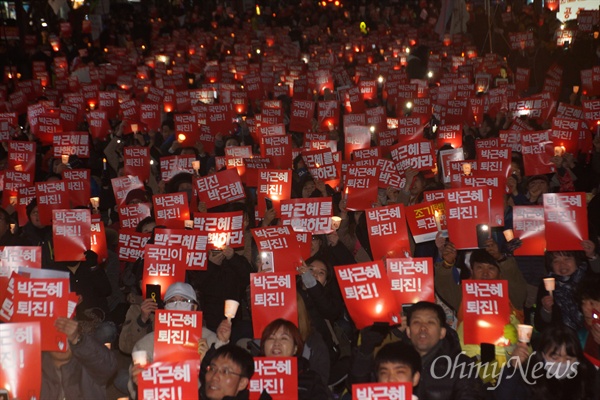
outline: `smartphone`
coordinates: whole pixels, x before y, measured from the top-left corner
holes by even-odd
[[[273,207],[273,203],[271,199],[269,198],[265,198],[266,208],[267,210],[271,210]]]
[[[402,316],[408,316],[408,310],[414,305],[411,303],[404,303],[406,304],[402,304]]]
[[[491,362],[491,361],[495,360],[496,353],[495,352],[495,346],[494,344],[486,343],[481,343],[480,345],[481,353],[480,351],[481,357],[481,363]]]
[[[161,294],[161,285],[157,284],[146,284],[146,298],[150,298],[151,299],[155,302],[160,305],[162,303]]]
[[[9,394],[7,390],[5,389],[0,389],[0,400],[10,400]]]
[[[486,246],[486,241],[491,237],[491,233],[489,225],[485,224],[478,224],[476,227],[477,242],[477,246],[480,248],[485,248]]]
[[[592,313],[593,323],[596,324],[600,324],[600,311],[593,309]]]

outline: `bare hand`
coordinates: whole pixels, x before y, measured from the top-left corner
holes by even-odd
[[[223,254],[227,260],[231,260],[235,253],[234,249],[228,246],[225,246],[223,249]]]
[[[262,226],[264,227],[269,226],[276,217],[276,213],[274,208],[270,209],[265,211],[265,215],[262,222]]]
[[[217,265],[221,265],[224,259],[225,259],[225,255],[221,252],[209,251],[209,261]]]
[[[500,253],[499,248],[496,242],[491,238],[490,238],[486,240],[485,245],[485,249],[493,258],[497,260],[501,258],[502,258],[502,253]]]
[[[336,231],[334,231],[326,235],[329,246],[331,246],[333,247],[337,245],[339,241],[339,237]]]
[[[79,336],[78,326],[78,322],[64,317],[58,317],[54,324],[54,325],[58,331],[65,334],[67,338],[71,343],[76,341]]]
[[[307,272],[310,272],[310,269],[304,260],[302,260],[302,264],[296,268],[297,271],[299,275],[301,275]]]
[[[315,180],[315,186],[318,191],[324,196],[328,195],[327,194],[326,187],[324,181],[320,180]]]
[[[209,349],[209,347],[206,339],[200,339],[198,343],[198,353],[200,356],[200,360],[202,360],[208,351]]]
[[[553,296],[547,295],[542,298],[542,305],[544,309],[550,313],[552,312],[552,308],[554,304],[554,301]]]
[[[137,386],[138,385],[139,375],[144,369],[145,367],[138,364],[133,364],[131,368],[130,369],[130,373],[132,382]]]
[[[595,257],[596,253],[595,252],[595,245],[593,241],[589,240],[585,240],[581,242],[581,244],[587,258],[591,258]]]
[[[527,343],[520,342],[516,346],[511,355],[509,362],[514,368],[519,362],[522,366],[529,357],[529,347]]]
[[[141,314],[140,319],[141,317],[142,322],[146,323],[148,320],[151,313],[156,311],[158,309],[158,305],[153,299],[149,298],[147,298],[142,302],[141,307]]]
[[[217,337],[220,341],[225,343],[229,342],[231,334],[231,330],[232,324],[228,319],[224,319],[218,326],[216,331]]]
[[[207,207],[205,202],[199,201],[198,204],[198,211],[202,213],[206,213],[207,211]]]

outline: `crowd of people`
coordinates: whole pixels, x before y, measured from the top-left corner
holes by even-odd
[[[600,68],[599,11],[591,31],[578,30],[576,19],[562,27],[554,11],[520,3],[489,10],[469,3],[455,6],[465,21],[444,23],[447,6],[424,0],[414,3],[272,2],[239,14],[234,8],[205,2],[201,6],[171,5],[169,9],[119,7],[103,17],[103,28],[94,35],[80,26],[89,8],[73,10],[68,20],[48,19],[48,27],[30,26],[27,35],[37,37],[34,46],[2,41],[4,82],[0,87],[1,134],[0,163],[5,171],[11,169],[8,141],[37,142],[34,182],[59,182],[70,169],[89,169],[91,196],[99,198],[99,206],[88,205],[105,226],[107,257],[101,260],[93,251],[86,252],[85,261],[55,261],[52,225],[42,224],[36,199],[26,205],[27,224],[18,227],[17,204],[5,201],[0,213],[0,246],[41,246],[42,269],[69,272],[71,288],[80,298],[74,319],[58,318],[54,326],[68,337],[68,352],[43,352],[41,399],[106,399],[108,385],[132,399],[143,398],[138,391],[139,376],[153,358],[155,313],[158,309],[203,312],[202,338],[198,344],[199,399],[246,399],[254,368],[253,356],[297,358],[299,399],[351,398],[352,384],[406,382],[413,386],[413,399],[600,399],[600,196],[600,119],[591,126],[584,103],[600,102],[600,91],[596,86],[586,89],[580,72]],[[350,209],[343,185],[334,187],[311,175],[303,155],[310,134],[323,137],[344,154],[345,138],[344,115],[353,114],[344,90],[381,77],[374,96],[359,100],[362,110],[384,108],[384,121],[410,116],[404,100],[390,95],[392,76],[403,84],[417,84],[420,98],[432,98],[419,138],[427,138],[439,151],[453,147],[438,145],[435,128],[445,120],[434,99],[457,79],[474,98],[488,99],[492,91],[504,99],[500,108],[483,107],[480,119],[463,107],[461,117],[463,160],[475,162],[477,142],[501,137],[504,131],[546,132],[561,104],[580,111],[581,141],[592,145],[570,148],[549,158],[552,173],[530,173],[526,155],[513,150],[504,186],[504,227],[498,227],[480,249],[456,249],[456,237],[439,234],[432,241],[416,243],[410,236],[410,255],[434,260],[435,302],[420,301],[405,309],[397,325],[377,323],[358,330],[348,312],[333,267],[374,260],[364,210]],[[310,257],[296,266],[298,322],[274,316],[258,339],[252,332],[251,274],[277,271],[277,265],[266,265],[249,230],[282,224],[275,207],[257,219],[257,188],[245,186],[245,199],[208,209],[197,197],[195,180],[227,168],[219,163],[229,147],[250,146],[255,157],[261,156],[261,139],[256,127],[266,100],[278,100],[286,130],[298,155],[293,161],[291,198],[331,198],[334,215],[342,219],[337,231],[311,236]],[[142,188],[129,191],[123,204],[152,203],[152,195],[183,192],[194,212],[244,212],[244,247],[208,250],[206,270],[186,272],[185,281],[169,285],[162,304],[142,296],[143,256],[133,263],[119,260],[119,206],[110,180],[125,174],[123,150],[131,146],[147,146],[153,163]],[[542,205],[545,193],[586,192],[589,231],[579,250],[551,251],[536,255],[514,256],[522,241],[505,239],[501,231],[512,228],[512,207]],[[506,345],[464,343],[463,280],[507,280],[510,303],[510,322],[505,328]],[[82,104],[76,130],[90,133],[89,159],[72,155],[65,161],[54,157],[52,146],[33,129],[29,106],[40,105],[47,111],[71,104],[64,94],[76,92],[95,84],[95,102]],[[210,90],[212,104],[227,104],[231,92],[243,93],[244,112],[235,111],[225,130],[208,129],[211,140],[188,140],[177,131],[176,114],[195,114],[191,107],[177,111],[177,98],[197,89]],[[162,98],[159,126],[149,128],[116,112],[100,134],[95,134],[87,117],[97,106],[98,92],[117,92],[119,100],[146,104],[150,86],[175,93],[168,108]],[[379,188],[373,207],[420,204],[427,192],[450,188],[439,160],[436,170],[400,169],[400,187]],[[315,113],[306,132],[290,130],[292,100],[298,98],[315,102],[336,101],[339,114],[334,124],[323,125]],[[331,88],[309,90],[303,95],[280,88],[317,70],[329,70]],[[541,118],[509,109],[510,101],[548,95],[552,111]],[[160,159],[177,155],[191,155],[200,167],[165,177]],[[148,362],[119,369],[116,352],[126,355],[145,350]],[[260,92],[245,92],[244,74],[260,70]],[[160,227],[153,214],[137,223],[136,232],[153,234]],[[530,344],[516,340],[517,326],[527,324],[535,327]],[[575,34],[568,45],[557,46],[555,32],[571,28]],[[241,305],[233,319],[223,316],[223,304],[233,298]],[[25,109],[16,107],[25,82],[34,82]],[[511,47],[511,34],[522,33],[533,42]],[[106,80],[106,64],[117,65],[119,80]],[[371,147],[384,147],[376,129],[371,130]],[[476,88],[476,75],[488,75],[486,88]],[[67,63],[67,76],[58,77],[57,68],[63,58]],[[530,71],[526,81],[517,86],[517,70]],[[555,277],[556,287],[549,293],[542,279]],[[45,64],[45,75],[34,69],[35,61]],[[462,364],[469,372],[454,372]],[[14,112],[17,120],[2,117]],[[71,29],[59,29],[69,20]],[[395,133],[394,144],[404,139]],[[259,398],[271,398],[267,390]]]

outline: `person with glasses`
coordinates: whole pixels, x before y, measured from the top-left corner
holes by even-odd
[[[198,397],[202,400],[224,400],[226,399],[245,400],[249,398],[248,384],[254,373],[254,361],[252,355],[242,348],[232,344],[223,346],[215,351],[208,365],[200,376],[201,386]]]

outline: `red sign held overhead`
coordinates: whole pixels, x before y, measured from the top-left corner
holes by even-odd
[[[282,318],[291,321],[297,325],[298,317],[297,313],[296,280],[294,274],[284,273],[252,273],[250,279],[251,305],[253,330],[255,338],[260,338],[265,327],[277,318]]]
[[[91,241],[91,214],[89,209],[80,209],[66,210],[62,209],[60,210],[53,210],[52,218],[53,222],[52,226],[54,246],[54,257],[55,261],[85,261],[85,251],[90,249]]]
[[[398,304],[402,304],[415,303],[419,301],[426,301],[435,302],[434,285],[434,267],[432,258],[388,258],[386,261],[387,275],[391,285],[391,290],[395,295]]]
[[[545,226],[546,251],[554,251],[565,250],[582,251],[581,241],[588,239],[588,225],[586,195],[585,193],[547,193],[543,195],[543,203]]]
[[[463,299],[461,307],[463,318],[464,344],[479,344],[483,343],[504,344],[504,326],[509,323],[510,311],[508,292],[508,282],[504,280],[466,280],[462,282]]]
[[[404,208],[405,207],[401,204],[366,209],[366,214],[367,226],[372,255],[375,260],[383,259],[383,257],[406,257],[410,255],[410,248],[408,240],[408,233]]]

